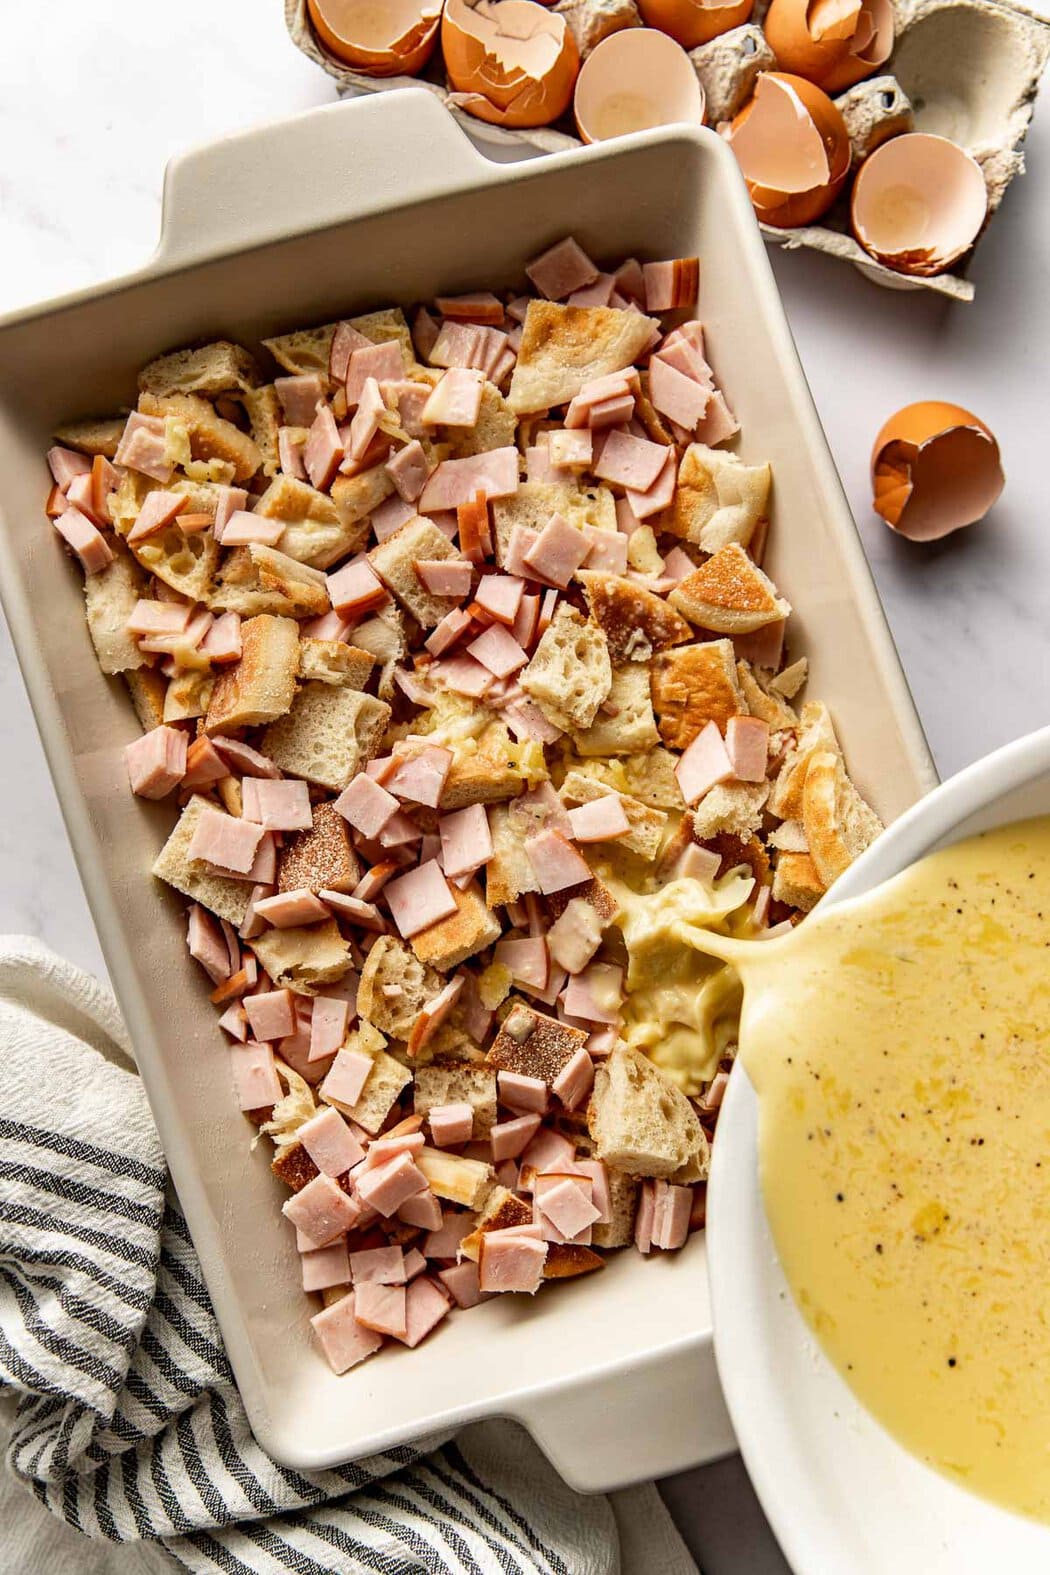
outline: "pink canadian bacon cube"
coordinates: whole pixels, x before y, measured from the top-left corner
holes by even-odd
[[[694,843],[690,843],[678,858],[674,868],[675,877],[685,876],[710,883],[717,877],[721,862],[720,856],[711,850],[700,847]]]
[[[517,671],[528,662],[528,655],[520,646],[508,629],[497,622],[484,631],[466,647],[470,655],[497,678],[504,678]]]
[[[158,799],[164,797],[176,787],[185,775],[187,763],[188,734],[163,724],[144,734],[125,747],[124,756],[132,791],[143,798]]]
[[[344,1373],[381,1348],[383,1337],[358,1322],[354,1314],[354,1293],[347,1295],[311,1318],[311,1324],[333,1371],[338,1374]]]
[[[674,769],[683,797],[689,806],[695,805],[710,788],[734,776],[733,765],[716,724],[709,721],[679,758]]]
[[[75,506],[71,505],[54,520],[55,528],[76,554],[87,576],[99,573],[113,561],[114,554],[103,536],[92,521]]]
[[[404,1286],[383,1285],[369,1280],[359,1285],[355,1284],[354,1294],[355,1306],[355,1319],[366,1328],[402,1339],[407,1335],[406,1291]]]
[[[566,237],[526,264],[525,272],[540,293],[550,300],[562,300],[574,292],[594,283],[599,275],[599,270],[573,238]]]
[[[405,1267],[406,1281],[410,1282],[426,1271],[427,1265],[426,1260],[416,1247],[412,1247],[405,1254]]]
[[[561,514],[555,513],[532,544],[527,547],[523,554],[524,573],[539,577],[560,588],[568,586],[571,577],[588,556],[590,545],[583,533],[565,519]]]
[[[443,1216],[440,1201],[430,1190],[410,1196],[397,1210],[397,1218],[406,1224],[431,1232],[440,1230],[443,1220]]]
[[[350,1254],[350,1267],[355,1287],[365,1283],[392,1285],[404,1285],[406,1278],[403,1250],[399,1245],[360,1250]]]
[[[284,1091],[277,1074],[271,1046],[248,1041],[244,1044],[230,1046],[230,1061],[240,1110],[262,1109],[282,1099]]]
[[[330,1176],[319,1174],[284,1202],[281,1212],[319,1246],[327,1245],[332,1239],[353,1227],[360,1214],[360,1207]]]
[[[522,1292],[534,1295],[542,1282],[543,1270],[547,1254],[547,1246],[537,1226],[535,1235],[524,1235],[512,1229],[490,1231],[481,1235],[479,1251],[479,1289],[483,1292]]]
[[[251,873],[264,834],[262,826],[226,814],[208,805],[202,810],[187,851],[189,860],[199,859],[222,869],[245,875]]]
[[[542,1079],[518,1073],[500,1070],[497,1074],[497,1082],[499,1102],[508,1108],[522,1112],[545,1112],[548,1104],[548,1086]]]
[[[473,1135],[473,1109],[468,1102],[457,1102],[446,1105],[431,1107],[428,1116],[432,1138],[435,1145],[439,1147],[459,1146],[470,1141]]]
[[[341,1046],[346,1034],[350,1013],[350,1003],[345,999],[330,997],[315,997],[310,1026],[310,1050],[309,1059],[315,1062],[335,1053]]]
[[[472,871],[491,859],[493,852],[492,838],[485,806],[480,803],[440,816],[438,823],[440,837],[442,866],[449,879]]]
[[[400,798],[432,808],[436,808],[453,760],[452,751],[438,746],[425,746],[416,753],[400,757],[395,768],[386,779],[386,790]]]
[[[322,1110],[299,1128],[295,1136],[322,1173],[334,1177],[344,1174],[364,1158],[365,1150],[347,1123],[336,1109],[329,1107]]]
[[[677,1186],[662,1180],[653,1181],[653,1214],[651,1232],[651,1245],[662,1250],[676,1250],[685,1244],[689,1231],[689,1222],[692,1203],[692,1190],[687,1187]]]
[[[478,1305],[485,1298],[480,1290],[478,1265],[470,1260],[439,1270],[437,1277],[453,1299],[457,1307],[464,1309]]]
[[[349,1284],[350,1277],[346,1239],[339,1238],[328,1246],[308,1251],[301,1255],[302,1282],[304,1291],[314,1292],[340,1285]]]
[[[462,1239],[474,1229],[475,1219],[469,1212],[450,1212],[445,1217],[441,1227],[430,1232],[424,1240],[422,1249],[426,1258],[442,1260],[456,1259]]]
[[[400,935],[407,939],[457,912],[457,905],[443,873],[435,860],[430,860],[388,883],[383,893]]]
[[[348,407],[355,407],[364,393],[366,381],[373,378],[377,383],[399,380],[404,374],[405,369],[401,346],[395,339],[377,344],[372,343],[351,350],[346,380],[346,395]]]
[[[539,1129],[542,1117],[538,1114],[518,1116],[511,1120],[495,1124],[490,1131],[490,1139],[493,1161],[498,1164],[504,1161],[518,1158]]]
[[[393,1215],[408,1198],[426,1189],[428,1184],[425,1177],[416,1165],[410,1153],[405,1152],[397,1156],[386,1164],[361,1174],[357,1182],[357,1188],[360,1199],[386,1218]]]
[[[332,1065],[321,1086],[323,1096],[343,1106],[352,1107],[357,1104],[373,1066],[372,1058],[360,1050],[339,1049]]]
[[[406,1290],[406,1304],[407,1326],[405,1335],[400,1337],[405,1345],[412,1349],[419,1344],[448,1313],[451,1305],[448,1295],[428,1277],[422,1276],[409,1283]]]
[[[513,629],[521,603],[525,582],[517,576],[494,574],[482,576],[474,600],[498,621]]]
[[[388,592],[365,559],[361,558],[348,563],[334,573],[327,576],[327,588],[333,608],[338,611],[360,616],[381,606],[388,600]]]
[[[739,781],[758,783],[765,781],[768,759],[770,724],[754,716],[733,716],[726,722],[725,747],[733,766],[734,774]]]
[[[594,799],[568,811],[568,816],[574,839],[583,843],[613,840],[629,833],[631,828],[619,794],[609,793],[600,798]]]
[[[655,409],[670,418],[691,433],[704,416],[711,396],[711,390],[668,363],[659,354],[650,359],[649,369],[650,399]]]
[[[586,1236],[588,1245],[592,1224],[599,1218],[600,1212],[590,1200],[590,1178],[578,1177],[553,1178],[553,1185],[540,1185],[544,1178],[539,1178],[535,1198],[538,1209],[567,1241],[578,1241]]]
[[[273,1042],[293,1033],[296,1025],[291,992],[285,989],[245,996],[243,1005],[253,1035],[256,1039]]]
[[[592,1057],[585,1046],[580,1046],[555,1078],[551,1086],[554,1093],[569,1110],[577,1110],[589,1096],[594,1080],[594,1067]]]
[[[280,893],[255,903],[255,913],[277,928],[291,928],[319,922],[329,918],[330,911],[317,895],[306,887],[298,890]]]
[[[525,839],[524,848],[544,895],[549,895],[571,887],[591,878],[591,869],[576,849],[558,831],[544,830]]]
[[[353,779],[347,788],[334,800],[334,806],[343,817],[367,839],[374,840],[398,809],[397,799],[392,794],[366,774],[362,773]]]

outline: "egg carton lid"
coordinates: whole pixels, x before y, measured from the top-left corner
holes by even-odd
[[[898,83],[915,110],[915,129],[945,135],[966,149],[981,167],[989,194],[987,226],[1013,177],[1024,172],[1023,143],[1044,69],[1050,59],[1050,21],[1014,0],[894,0],[895,48],[879,74]],[[336,81],[341,95],[420,86],[435,94],[476,142],[548,153],[582,145],[574,131],[553,127],[513,130],[485,123],[461,109],[445,81],[439,49],[422,75],[376,78],[354,70],[337,60],[319,43],[310,23],[306,0],[285,0],[285,22],[294,44]],[[759,225],[767,241],[783,248],[812,250],[849,262],[873,282],[896,290],[924,290],[958,301],[972,301],[975,287],[965,274],[973,249],[959,270],[926,277],[904,275],[884,266],[865,252],[850,231],[848,190],[822,224],[786,229]],[[723,91],[732,92],[726,75],[737,71],[745,94],[754,78],[755,62],[740,51],[735,60],[730,50],[713,62]],[[757,0],[750,22],[691,53],[693,59],[737,34],[755,33],[768,6]],[[575,9],[601,9],[606,0],[574,0]],[[565,114],[561,127],[572,125],[571,114]]]

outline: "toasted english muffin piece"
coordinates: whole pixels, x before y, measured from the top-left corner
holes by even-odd
[[[596,1247],[611,1249],[631,1245],[634,1239],[635,1223],[640,1186],[638,1179],[607,1163],[606,1172],[611,1218],[607,1225],[596,1221],[592,1228],[592,1242]]]
[[[371,947],[360,975],[357,1003],[359,1016],[392,1038],[407,1040],[418,1017],[425,1007],[442,989],[444,981],[439,973],[419,961],[407,944],[394,935],[380,935]]]
[[[773,732],[797,732],[801,724],[797,714],[781,695],[763,686],[758,680],[750,663],[741,660],[737,665],[737,677],[750,714],[766,722]]]
[[[360,690],[364,689],[376,661],[371,654],[341,640],[330,641],[306,638],[301,640],[299,650],[299,676],[304,681],[315,681]]]
[[[168,683],[164,698],[163,719],[166,724],[203,717],[207,713],[214,687],[215,681],[209,671],[189,670],[175,673]]]
[[[489,1189],[473,1230],[463,1238],[460,1244],[460,1257],[475,1262],[479,1261],[482,1237],[491,1231],[531,1225],[533,1221],[533,1214],[530,1206],[501,1185],[496,1184]]]
[[[242,392],[254,389],[261,381],[259,370],[251,354],[240,345],[226,340],[218,340],[198,347],[179,349],[157,357],[141,369],[138,376],[138,387],[141,392],[162,396],[178,393],[215,395],[237,390]]]
[[[243,617],[265,614],[302,618],[317,617],[330,609],[330,603],[326,579],[324,573],[266,545],[254,543],[235,548],[226,555],[214,587],[205,599],[213,609],[239,612]]]
[[[474,804],[496,804],[516,798],[524,786],[532,785],[546,776],[542,746],[526,742],[524,746],[514,742],[503,722],[493,721],[478,736],[476,749],[469,752],[454,751],[453,761],[441,791],[439,808],[444,812]]]
[[[670,593],[669,600],[690,621],[702,628],[729,635],[740,635],[787,618],[792,610],[790,604],[780,596],[772,582],[735,541],[722,549],[679,583]]]
[[[194,601],[208,603],[214,592],[215,574],[219,561],[219,548],[211,531],[185,531],[177,523],[173,522],[161,530],[132,544],[130,549],[142,567],[179,593]]]
[[[776,862],[772,887],[772,896],[774,900],[804,912],[809,912],[819,900],[826,888],[809,853],[786,851],[780,852]]]
[[[327,389],[333,386],[329,378],[329,361],[332,342],[337,324],[333,322],[312,328],[299,329],[286,334],[265,339],[261,341],[284,371],[292,375],[319,374]]]
[[[283,474],[276,477],[255,504],[253,513],[286,522],[280,541],[280,550],[293,559],[321,570],[326,569],[338,560],[363,548],[370,534],[367,518],[347,522],[331,497],[295,478]]]
[[[650,692],[650,676],[646,665],[630,662],[612,669],[612,679],[608,695],[589,727],[573,732],[573,746],[580,756],[609,756],[634,754],[656,746],[659,740]]]
[[[808,853],[809,849],[802,821],[786,820],[777,825],[766,837],[767,847],[788,852]]]
[[[250,943],[259,961],[278,989],[287,988],[296,993],[311,995],[322,993],[323,984],[337,982],[350,968],[352,961],[349,945],[343,937],[335,920],[331,919],[314,925],[267,930]]]
[[[460,604],[461,598],[433,594],[425,588],[415,568],[416,562],[453,559],[460,556],[446,535],[428,519],[417,515],[367,554],[368,560],[376,574],[397,599],[425,629],[431,629]]]
[[[585,383],[604,375],[631,367],[660,326],[656,320],[635,312],[605,307],[574,307],[543,300],[530,300],[508,397],[511,409],[519,415],[566,404],[579,392]]]
[[[728,638],[674,648],[655,657],[651,670],[651,694],[661,739],[670,748],[683,752],[708,723],[714,721],[723,733],[730,716],[748,714],[748,705],[740,685],[734,647]]]
[[[618,794],[630,826],[630,832],[616,839],[615,844],[648,860],[654,859],[658,852],[667,820],[666,811],[651,808],[638,799],[622,792]],[[609,788],[594,778],[579,771],[569,771],[560,788],[560,796],[565,805],[579,805],[608,796]]]
[[[247,416],[252,437],[262,455],[262,471],[266,476],[275,477],[280,469],[279,431],[283,423],[283,408],[275,388],[271,383],[261,387],[247,390],[240,395],[239,402]]]
[[[486,1058],[488,1064],[500,1070],[538,1078],[551,1084],[587,1040],[587,1033],[536,1010],[519,998],[513,998]]]
[[[590,611],[606,636],[611,660],[616,664],[628,661],[647,662],[654,653],[690,640],[693,632],[688,623],[663,599],[635,582],[614,574],[583,569],[577,572]]]
[[[605,760],[592,758],[576,760],[566,755],[567,769],[576,769],[619,792],[628,794],[654,809],[681,810],[686,808],[675,772],[678,757],[659,745],[642,753]]]
[[[412,937],[411,944],[419,960],[442,972],[448,972],[496,941],[502,933],[499,921],[487,906],[478,886],[473,883],[464,890],[450,889],[458,911]]]
[[[55,430],[54,437],[59,444],[92,457],[100,455],[112,460],[115,455],[126,424],[125,415],[84,420],[63,425]]]
[[[802,709],[800,717],[800,730],[795,747],[788,752],[773,784],[769,804],[770,811],[780,819],[801,820],[803,815],[803,790],[810,759],[816,752],[828,751],[841,756],[841,750],[829,712],[822,702],[807,702]]]
[[[142,668],[145,659],[134,636],[126,628],[137,601],[145,595],[146,581],[135,559],[125,550],[117,548],[115,557],[102,571],[86,576],[84,582],[85,609],[89,632],[101,670],[110,675]]]
[[[713,555],[732,542],[747,548],[759,521],[766,514],[772,472],[768,463],[756,466],[746,466],[737,455],[700,444],[690,444],[680,462],[674,503],[665,528]]]
[[[577,529],[585,527],[616,532],[615,498],[609,489],[600,485],[581,487],[577,482],[549,482],[527,481],[520,484],[516,493],[506,498],[494,500],[491,506],[495,552],[498,564],[504,566],[513,531],[518,525],[541,532],[556,512]]]
[[[510,903],[526,892],[539,892],[539,883],[524,847],[519,826],[511,816],[511,806],[501,804],[493,806],[488,816],[493,846],[493,856],[485,866],[486,900],[489,907],[493,908]]]
[[[190,450],[194,460],[220,459],[234,465],[234,478],[239,483],[249,480],[262,466],[262,455],[255,441],[231,422],[220,417],[209,401],[194,394],[172,394],[160,396],[145,392],[140,395],[138,408],[146,414],[174,419],[184,424],[189,437]]]
[[[589,1131],[598,1157],[608,1164],[636,1176],[666,1178],[684,1185],[707,1178],[710,1153],[708,1141],[692,1104],[681,1091],[642,1051],[619,1044],[605,1061],[596,1065],[594,1086],[587,1113]]]
[[[205,731],[212,734],[271,723],[288,712],[294,699],[299,665],[299,631],[295,620],[269,615],[260,615],[241,624],[242,655],[239,660],[220,672],[216,680],[205,724]]]
[[[246,915],[251,891],[250,883],[212,873],[203,861],[189,858],[188,851],[202,814],[206,808],[214,808],[199,794],[190,798],[152,867],[152,874],[235,926],[241,926]]]
[[[306,889],[316,893],[322,890],[350,893],[361,879],[362,869],[353,847],[348,824],[330,802],[324,801],[312,805],[312,827],[284,834],[284,845],[278,853],[277,888],[279,893]]]
[[[414,1113],[426,1117],[432,1108],[451,1103],[467,1103],[473,1111],[475,1139],[487,1137],[497,1120],[497,1085],[495,1071],[486,1066],[469,1064],[462,1061],[437,1060],[416,1070],[413,1092]]]
[[[135,712],[143,731],[149,731],[163,722],[164,703],[168,680],[156,669],[143,667],[137,670],[124,670],[121,675],[128,689]]]
[[[745,840],[756,832],[762,824],[764,808],[769,798],[770,786],[768,782],[754,783],[726,782],[711,787],[698,804],[693,819],[693,831],[697,841],[706,842],[722,834],[728,834]]]
[[[395,488],[394,482],[383,463],[353,476],[337,475],[331,486],[331,498],[345,527],[361,522],[387,498],[393,495]]]
[[[846,773],[841,755],[831,751],[817,751],[810,757],[803,788],[803,826],[811,857],[823,883],[828,886],[871,844],[883,829],[880,819],[862,797]]]
[[[566,731],[588,728],[610,693],[613,677],[607,641],[602,631],[593,619],[586,618],[568,603],[562,600],[556,609],[553,621],[541,637],[530,661],[520,675],[520,685],[552,724]]]
[[[266,729],[260,747],[283,771],[339,793],[378,751],[391,715],[391,707],[374,697],[348,688],[313,682],[300,687],[289,711]]]

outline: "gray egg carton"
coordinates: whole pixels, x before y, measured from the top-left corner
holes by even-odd
[[[946,136],[968,151],[981,167],[988,190],[988,221],[993,217],[1012,178],[1024,171],[1023,143],[1050,50],[1050,22],[1011,0],[895,0],[895,44],[883,71],[835,98],[850,133],[854,168],[886,138],[914,129]],[[525,145],[545,153],[580,144],[568,115],[554,127],[513,131],[483,123],[460,108],[445,79],[438,50],[423,77],[374,78],[352,70],[333,58],[319,43],[309,23],[306,0],[285,0],[285,20],[294,44],[335,79],[342,94],[421,85],[435,93],[477,141]],[[759,72],[775,68],[775,60],[760,28],[767,0],[758,0],[749,22],[692,51],[690,57],[706,94],[708,123],[717,127],[729,121],[747,102]],[[908,277],[884,267],[865,252],[850,232],[849,186],[820,224],[790,229],[761,226],[768,242],[790,249],[804,248],[841,258],[886,288],[927,290],[960,301],[972,300],[975,288],[962,271],[925,278]],[[626,27],[643,25],[634,0],[560,0],[553,9],[564,17],[585,57],[605,36]]]

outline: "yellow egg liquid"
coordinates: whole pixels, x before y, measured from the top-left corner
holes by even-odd
[[[733,959],[745,983],[739,1051],[759,1095],[761,1175],[766,1208],[784,1271],[807,1322],[855,1394],[905,1447],[959,1484],[1023,1514],[1050,1521],[1050,818],[1008,826],[930,857],[862,899],[814,914],[784,939],[749,946],[695,934],[689,943]]]

